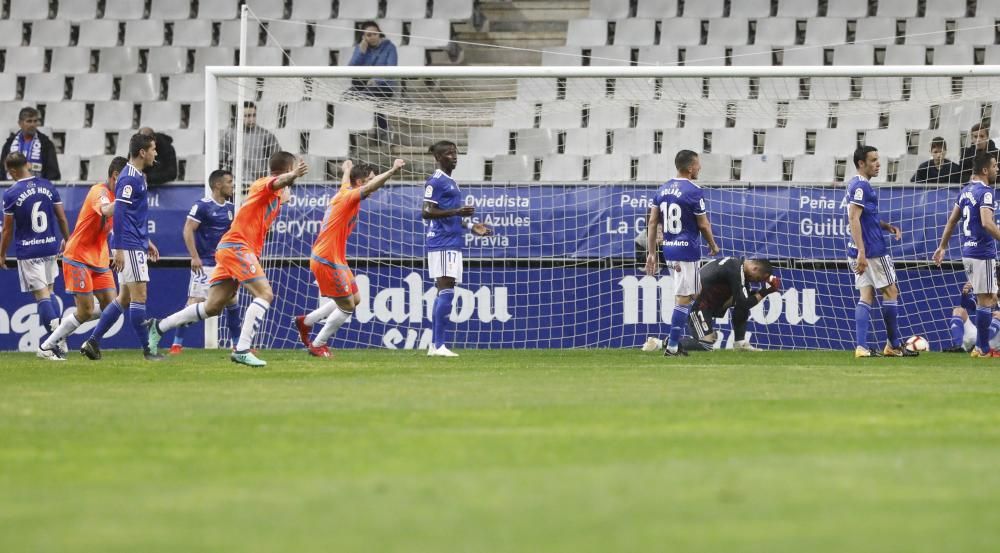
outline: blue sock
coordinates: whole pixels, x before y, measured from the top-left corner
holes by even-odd
[[[183,345],[185,330],[191,325],[187,324],[176,327],[173,340],[173,345],[181,346]]]
[[[433,312],[433,327],[432,334],[434,347],[437,348],[447,344],[450,323],[449,319],[452,309],[452,305],[454,294],[454,289],[445,289],[440,290],[435,300]]]
[[[144,348],[148,348],[148,331],[142,325],[146,318],[146,308],[145,303],[134,302],[131,302],[128,315],[130,324],[139,340],[140,345]]]
[[[674,348],[678,346],[679,340],[687,323],[690,307],[686,305],[675,305],[671,319],[671,325],[668,340],[667,347]]]
[[[960,317],[954,316],[949,320],[949,328],[952,340],[952,347],[959,347],[963,345],[964,331],[964,322]]]
[[[871,314],[872,306],[864,302],[859,301],[856,307],[855,317],[856,327],[856,345],[868,349],[868,337],[870,329],[871,319]]]
[[[989,326],[989,340],[991,343],[1000,331],[1000,320],[993,318]]]
[[[898,312],[898,304],[896,300],[884,300],[882,303],[882,314],[886,328],[887,338],[889,342],[893,347],[898,349],[901,345],[901,341],[897,324]]]
[[[37,301],[37,310],[41,325],[48,331],[55,330],[48,327],[50,322],[57,317],[51,298],[44,298]]]
[[[229,331],[230,338],[234,346],[240,334],[242,322],[240,312],[240,308],[238,304],[233,304],[225,307],[226,324]]]
[[[90,337],[99,342],[110,329],[117,321],[123,312],[120,304],[117,299],[111,302],[102,312],[101,316]]]
[[[976,311],[977,344],[981,352],[985,353],[989,351],[990,326],[992,319],[992,307],[979,307]]]

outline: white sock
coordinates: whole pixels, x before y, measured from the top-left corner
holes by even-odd
[[[337,307],[336,302],[330,301],[311,312],[305,316],[305,323],[310,326],[314,326],[320,321],[328,317]]]
[[[260,323],[270,306],[269,303],[258,298],[253,300],[245,313],[242,324],[241,333],[236,346],[236,351],[244,352],[250,349],[257,330]]]
[[[185,324],[195,323],[206,318],[206,314],[202,303],[197,303],[185,307],[185,308],[159,321],[158,326],[161,334]]]
[[[337,307],[328,317],[326,323],[317,336],[313,344],[325,345],[329,340],[337,331],[351,316],[354,312],[346,312]]]
[[[61,323],[43,343],[41,346],[44,349],[50,349],[61,340],[74,332],[82,323],[74,316],[68,316],[63,318]]]

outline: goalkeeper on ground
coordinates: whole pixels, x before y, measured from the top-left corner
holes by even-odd
[[[699,270],[701,290],[693,304],[689,316],[688,329],[693,336],[693,340],[685,340],[684,347],[689,350],[712,350],[716,341],[715,319],[723,316],[732,307],[731,319],[734,336],[733,349],[748,351],[759,351],[746,340],[746,329],[751,309],[769,294],[780,291],[781,281],[775,274],[771,263],[766,260],[727,257],[707,263]],[[657,339],[651,338],[644,346],[644,350],[658,349]],[[762,288],[752,288],[752,283],[766,283]]]

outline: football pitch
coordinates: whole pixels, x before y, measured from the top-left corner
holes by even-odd
[[[103,362],[89,362],[74,352],[67,363],[51,363],[23,354],[0,353],[0,551],[540,551],[995,552],[1000,539],[1000,362],[955,355],[926,354],[917,359],[854,360],[848,352],[710,353],[677,360],[631,350],[463,351],[459,359],[428,358],[417,352],[339,351],[334,359],[310,359],[301,352],[261,352],[270,365],[264,369],[237,367],[221,352],[190,351],[160,364],[141,363],[137,352],[107,352]]]

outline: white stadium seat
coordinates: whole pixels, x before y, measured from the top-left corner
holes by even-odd
[[[155,101],[141,103],[140,126],[147,126],[156,129],[163,129],[180,128],[181,114],[180,104],[176,102],[166,101]]]
[[[822,100],[790,100],[785,108],[786,128],[811,129],[815,129],[826,128],[828,125],[830,106],[829,102]]]
[[[605,89],[607,80],[603,78],[576,78],[566,80],[565,93],[565,100],[574,101],[581,103],[589,103],[605,96]]]
[[[427,10],[427,4],[426,0],[386,0],[386,10],[385,14],[386,18],[406,20],[423,19],[427,17],[426,8]]]
[[[555,154],[545,156],[542,161],[540,180],[548,182],[568,182],[577,183],[582,180],[583,166],[583,157],[576,155]]]
[[[37,47],[20,47],[7,50],[6,60],[4,68],[5,71],[19,74],[40,73],[44,71],[45,67],[45,49]]]
[[[622,103],[596,103],[591,106],[589,111],[588,128],[594,128],[605,129],[624,128],[629,126],[630,107]]]
[[[826,16],[831,17],[858,18],[863,18],[867,16],[868,12],[869,0],[837,0],[828,3]]]
[[[874,62],[874,46],[867,44],[855,44],[853,45],[840,45],[834,46],[834,55],[833,60],[836,65],[872,65]]]
[[[749,24],[747,19],[730,17],[728,18],[718,18],[709,20],[707,44],[712,45],[735,46],[745,45],[748,43],[749,31]]]
[[[130,0],[106,0],[104,13],[106,18],[110,18],[120,20],[139,20],[144,18],[145,13],[145,2]],[[176,2],[181,5],[184,0],[180,0]]]
[[[57,19],[72,21],[83,21],[92,20],[96,17],[98,0],[74,0],[70,2],[64,1],[58,2],[58,10]],[[166,0],[169,2],[174,0]]]
[[[733,66],[769,66],[773,65],[773,49],[767,45],[746,45],[744,46],[737,46],[732,48],[731,62]]]
[[[898,77],[884,77],[880,78],[866,77],[862,79],[862,91],[861,98],[865,99],[886,101],[889,100],[902,100],[902,78]]]
[[[423,46],[406,45],[397,47],[397,65],[402,66],[422,66],[427,65],[427,55],[426,50]]]
[[[790,66],[816,66],[824,64],[823,55],[823,50],[821,47],[807,46],[791,46],[786,48],[782,51],[781,58],[781,65]]]
[[[725,4],[724,0],[701,0],[694,2],[684,2],[684,10],[682,15],[687,18],[714,18],[723,16],[724,8]]]
[[[515,155],[501,155],[493,157],[492,164],[492,181],[497,182],[505,182],[509,181],[514,182],[533,180],[533,160],[527,156]]]
[[[254,15],[261,19],[284,19],[284,8],[285,2],[270,0],[246,0],[247,6]]]
[[[269,21],[266,28],[267,40],[267,46],[276,46],[286,49],[293,47],[305,47],[308,33],[308,26],[305,22],[293,21]]]
[[[626,66],[630,65],[631,57],[631,48],[627,46],[597,46],[590,49],[590,66]]]
[[[913,17],[917,16],[918,0],[879,0],[876,15],[880,17],[893,17],[898,18]]]
[[[44,121],[46,127],[57,129],[79,129],[84,128],[86,112],[86,102],[58,101],[49,104],[46,108]]]
[[[741,167],[740,180],[748,182],[775,182],[782,181],[784,173],[783,168],[783,157],[775,155],[751,155],[743,157]]]
[[[66,91],[66,80],[63,74],[46,73],[44,74],[35,74],[27,75],[24,93],[25,98],[29,98],[34,101],[43,102],[56,102],[64,99]]]
[[[792,180],[798,184],[807,183],[828,183],[833,181],[835,176],[835,168],[834,157],[826,155],[800,155],[795,157],[793,163]]]
[[[701,43],[701,25],[699,20],[684,18],[676,18],[661,21],[661,37],[660,41],[661,45],[680,46],[697,45]]]
[[[222,48],[217,47],[213,48],[200,48],[195,50],[194,68],[194,72],[203,73],[206,66],[215,65],[219,65],[226,66],[235,64],[235,50],[231,48]]]
[[[205,156],[187,156],[184,161],[185,172],[183,177],[185,181],[194,182],[204,182],[206,177],[205,172]]]
[[[578,66],[582,65],[582,58],[580,47],[570,47],[546,46],[542,52],[542,66]]]
[[[757,21],[756,28],[755,43],[776,46],[791,46],[795,45],[796,39],[796,20],[791,18],[768,18]]]
[[[171,75],[176,74],[185,73],[188,61],[188,51],[186,48],[164,47],[158,48],[150,49],[147,59],[147,70],[153,73],[158,74]]]
[[[198,128],[180,129],[171,130],[167,133],[173,138],[173,145],[178,156],[183,157],[187,157],[193,155],[200,155],[204,153],[204,132],[200,124]]]
[[[421,46],[425,48],[446,48],[450,42],[451,32],[451,23],[445,20],[431,19],[412,20],[410,28],[411,38],[409,44],[415,46]]]
[[[984,45],[995,43],[995,32],[994,25],[984,25],[983,19],[975,18],[963,18],[955,20],[955,27],[954,44],[959,45],[979,46]]]
[[[782,17],[790,17],[806,19],[807,18],[815,18],[818,14],[818,5],[817,0],[778,0],[777,16]]]
[[[105,152],[106,135],[104,129],[93,128],[89,129],[68,129],[66,132],[64,152],[68,154],[87,156],[103,155]]]
[[[880,106],[878,102],[870,101],[860,101],[857,100],[849,102],[843,102],[839,104],[839,110],[836,114],[837,120],[837,128],[864,130],[878,128],[880,115]]]
[[[636,15],[638,17],[649,17],[658,19],[661,18],[668,19],[678,16],[678,0],[638,0]]]
[[[10,7],[10,19],[15,20],[43,20],[49,18],[49,2],[33,0],[12,0]]]
[[[577,19],[568,21],[568,26],[566,34],[566,46],[579,46],[583,47],[607,45],[608,41],[607,32],[609,23],[605,20],[589,19]]]
[[[148,48],[163,46],[164,42],[164,24],[160,21],[141,20],[139,21],[130,21],[126,22],[126,27],[124,43],[125,46]]]
[[[378,16],[379,3],[368,0],[340,0],[339,5],[339,10],[337,14],[337,18],[347,20],[369,20],[374,19]]]
[[[333,124],[334,128],[345,128],[353,130],[365,130],[373,127],[374,123],[374,117],[372,112],[355,106],[343,104],[337,104],[334,109],[334,115]]]
[[[160,95],[160,81],[159,77],[150,73],[141,73],[143,74],[124,75],[121,79],[121,85],[119,98],[124,101],[137,102],[148,102],[158,100]]]
[[[918,45],[908,45],[890,45],[886,47],[884,65],[926,65],[926,47]]]
[[[309,145],[309,153],[315,155],[319,155],[327,157],[347,157],[350,152],[350,137],[348,131],[341,129],[318,129],[310,132]]]
[[[562,101],[543,103],[541,111],[541,128],[559,129],[580,128],[582,125],[582,109],[580,105],[573,102]]]
[[[629,16],[630,0],[592,0],[590,3],[590,13],[589,17],[595,19],[604,19],[608,20],[625,18]]]
[[[31,46],[46,47],[52,48],[57,47],[64,47],[69,45],[70,35],[70,22],[66,20],[45,20],[41,21],[37,21],[31,24]],[[16,36],[20,37],[20,27],[15,32]]]
[[[319,21],[331,19],[333,17],[332,4],[329,0],[295,0],[292,7],[291,19],[298,21]]]
[[[169,77],[168,86],[167,99],[172,101],[184,103],[193,102],[200,102],[204,101],[204,74],[191,73],[191,74],[173,75]]]
[[[930,127],[930,106],[917,102],[907,102],[905,103],[894,103],[889,106],[889,128],[906,129],[924,129]]]
[[[735,119],[735,128],[746,129],[769,129],[775,127],[778,113],[777,106],[773,101],[765,100],[749,100],[736,102]]]
[[[96,48],[113,47],[118,44],[119,26],[119,21],[101,20],[89,21],[84,25],[81,25],[79,33],[78,46]]]
[[[749,98],[750,92],[750,88],[749,79],[745,78],[709,78],[709,99],[719,99],[740,100]]]
[[[967,6],[968,2],[965,0],[934,0],[926,3],[925,13],[924,16],[928,18],[940,18],[938,19],[966,17],[967,13]],[[979,5],[987,4],[988,2],[980,0]]]
[[[619,129],[613,131],[613,152],[633,156],[653,153],[655,148],[654,139],[654,131],[651,129],[627,128]]]
[[[794,128],[779,128],[768,130],[764,138],[764,154],[781,156],[785,158],[789,158],[804,154],[806,150],[806,144],[805,133],[803,130]]]
[[[726,65],[726,48],[718,45],[699,45],[697,46],[688,46],[684,48],[684,66],[722,66]]]
[[[806,26],[805,45],[810,46],[831,46],[841,44],[846,40],[846,20],[841,18],[824,17],[807,19]]]
[[[76,155],[68,154],[60,154],[58,163],[59,162],[61,177],[61,181],[70,182],[79,181],[81,177],[81,157]]]
[[[585,128],[583,129],[570,129],[566,131],[565,138],[565,153],[577,155],[589,156],[606,153],[608,146],[608,131],[600,128]]]
[[[0,102],[11,102],[17,98],[17,76],[12,74],[0,74]]]
[[[73,86],[73,100],[88,102],[103,102],[111,99],[113,90],[113,75],[107,71],[103,73],[99,73],[78,75],[74,77]]]
[[[901,129],[874,129],[867,131],[865,138],[865,142],[870,145],[875,146],[880,151],[881,155],[890,158],[897,158],[907,153],[907,135],[905,131]]]
[[[525,105],[525,103],[512,100],[502,100],[496,102],[494,112],[493,127],[502,128],[529,128],[534,126],[535,112],[534,106]]]
[[[212,0],[211,2],[201,1],[198,2],[198,18],[203,19],[218,20],[235,19],[239,17],[239,8],[240,0]]]
[[[982,108],[980,102],[976,101],[962,101],[960,102],[950,102],[941,105],[939,114],[941,125],[959,129],[964,131],[969,129],[974,124],[982,121]]]
[[[150,12],[150,19],[157,20],[171,21],[188,20],[191,16],[191,2],[188,0],[152,0]],[[179,28],[175,25],[175,32]]]
[[[320,66],[325,66],[334,65],[331,59],[331,52],[329,48],[315,46],[304,48],[295,48],[290,51],[290,65],[295,66],[309,66],[313,65]]]
[[[0,48],[19,47],[23,44],[24,25],[20,21],[0,20]]]
[[[433,3],[433,17],[440,19],[442,18],[454,21],[459,20],[466,20],[473,17],[473,0],[435,0]]]
[[[798,78],[786,77],[782,78],[776,77],[765,77],[758,80],[758,97],[776,100],[794,100],[799,98],[800,94],[800,83]]]
[[[536,102],[555,101],[557,96],[556,79],[552,78],[520,78],[517,82],[517,99],[524,102]]]
[[[74,74],[82,74],[89,73],[91,69],[91,50],[84,48],[67,47],[53,49],[52,52],[50,71],[55,73]]]
[[[934,47],[933,54],[933,65],[970,65],[974,63],[974,48],[970,45],[949,45]]]
[[[484,181],[484,167],[485,161],[483,156],[471,155],[458,155],[457,165],[452,173],[452,177],[460,182],[479,182]]]
[[[316,23],[314,42],[315,46],[323,46],[331,48],[353,47],[355,43],[355,34],[353,30],[348,28],[353,27],[350,23],[339,20],[331,20],[329,21],[320,21]]]
[[[732,2],[730,8],[730,17],[759,18],[765,18],[771,15],[771,0],[741,0],[738,2]]]
[[[120,47],[118,48],[104,48],[99,51],[98,73],[114,73],[118,74],[131,73],[138,71],[140,58],[138,48],[130,48]],[[162,49],[155,49],[150,51],[150,55]]]
[[[654,45],[656,20],[650,19],[631,18],[621,20],[616,22],[615,26],[614,45],[640,46],[649,46]]]
[[[858,145],[857,129],[837,128],[835,129],[817,129],[816,134],[815,151],[824,155],[829,155],[841,157],[851,156]]]
[[[557,138],[554,132],[549,129],[522,129],[517,131],[515,136],[516,146],[515,153],[538,157],[555,153],[557,144]]]
[[[723,153],[703,153],[699,155],[702,165],[702,169],[698,179],[704,182],[722,182],[731,180],[732,176],[732,158],[729,154]],[[667,175],[672,174],[668,172]]]
[[[927,18],[912,18],[906,20],[905,34],[906,36],[905,43],[913,45],[942,45],[946,43],[946,32],[944,20],[926,17]]]
[[[695,128],[687,127],[685,128],[664,130],[661,139],[661,151],[666,152],[676,152],[682,149],[688,149],[699,153],[704,151],[704,131],[700,128]]]
[[[754,133],[753,129],[721,128],[712,130],[711,141],[712,152],[721,153],[725,153],[734,156],[742,156],[752,154],[754,150]]]
[[[281,48],[275,47],[249,47],[247,53],[247,61],[248,65],[263,66],[283,66],[284,54]]]
[[[473,127],[468,130],[468,136],[467,149],[468,153],[483,156],[504,155],[509,152],[510,142],[510,130],[504,128],[486,127]]]
[[[631,156],[622,154],[603,154],[590,157],[588,181],[593,182],[606,183],[610,183],[630,180],[631,174]]]
[[[895,43],[896,31],[897,24],[895,19],[891,18],[877,17],[870,17],[859,19],[856,24],[855,35],[855,42],[862,43],[880,45],[890,45]]]

